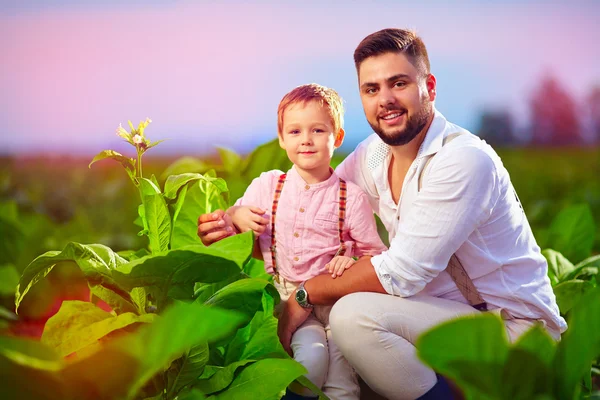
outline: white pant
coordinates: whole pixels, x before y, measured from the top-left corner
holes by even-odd
[[[436,297],[421,295],[404,298],[379,293],[353,293],[342,298],[333,306],[330,316],[331,327],[335,341],[346,358],[365,382],[376,392],[388,399],[415,399],[427,392],[437,381],[435,373],[417,358],[414,343],[421,333],[444,321],[463,315],[480,312],[466,304]],[[513,319],[504,321],[511,342],[535,323],[530,320]]]
[[[355,372],[336,345],[332,340],[329,322],[329,314],[332,306],[315,306],[309,317],[297,330],[293,335],[291,341],[291,346],[295,360],[302,364],[308,371],[306,377],[318,387],[332,400],[358,400],[360,396],[360,389]],[[281,283],[273,282],[281,297],[281,303],[276,307],[276,312],[279,313],[284,303],[300,283],[290,282],[281,278]],[[291,390],[305,396],[310,396],[314,395],[310,390],[293,386]]]

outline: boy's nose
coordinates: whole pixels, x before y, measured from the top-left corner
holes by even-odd
[[[301,141],[303,145],[307,144],[310,144],[312,141],[311,135],[309,133],[305,132],[306,133],[302,133]]]

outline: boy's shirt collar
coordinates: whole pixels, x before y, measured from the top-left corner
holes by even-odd
[[[295,186],[299,190],[307,191],[308,190],[315,190],[328,187],[333,185],[337,183],[339,179],[335,172],[330,168],[332,173],[330,177],[324,181],[318,183],[310,184],[306,182],[300,175],[297,170],[295,164],[287,173],[287,181]]]

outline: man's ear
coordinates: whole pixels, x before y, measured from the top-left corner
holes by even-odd
[[[336,136],[334,144],[334,148],[339,148],[342,144],[345,136],[345,132],[344,129],[340,128]]]
[[[430,101],[434,101],[436,98],[437,93],[436,92],[436,79],[434,75],[433,74],[429,74],[426,79],[426,84],[428,95]]]

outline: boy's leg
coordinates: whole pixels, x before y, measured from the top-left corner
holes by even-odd
[[[321,389],[326,380],[329,363],[329,353],[326,334],[322,324],[315,317],[312,313],[308,319],[304,322],[292,336],[291,343],[294,359],[303,365],[309,371],[305,376],[314,384]],[[316,396],[308,389],[303,387],[291,386],[292,391],[304,396]]]
[[[454,301],[423,295],[418,295],[407,298],[375,293],[354,293],[340,299],[333,307],[330,317],[333,339],[346,358],[368,385],[376,392],[391,400],[396,399],[415,399],[428,392],[438,382],[435,372],[426,366],[417,358],[414,343],[421,333],[442,322],[459,316],[479,312],[468,305]]]
[[[326,380],[321,390],[330,398],[337,400],[360,400],[360,388],[356,374],[353,368],[343,356],[341,352],[333,340],[329,323],[329,314],[332,307],[315,307],[315,314],[325,327],[329,351],[329,367]]]

